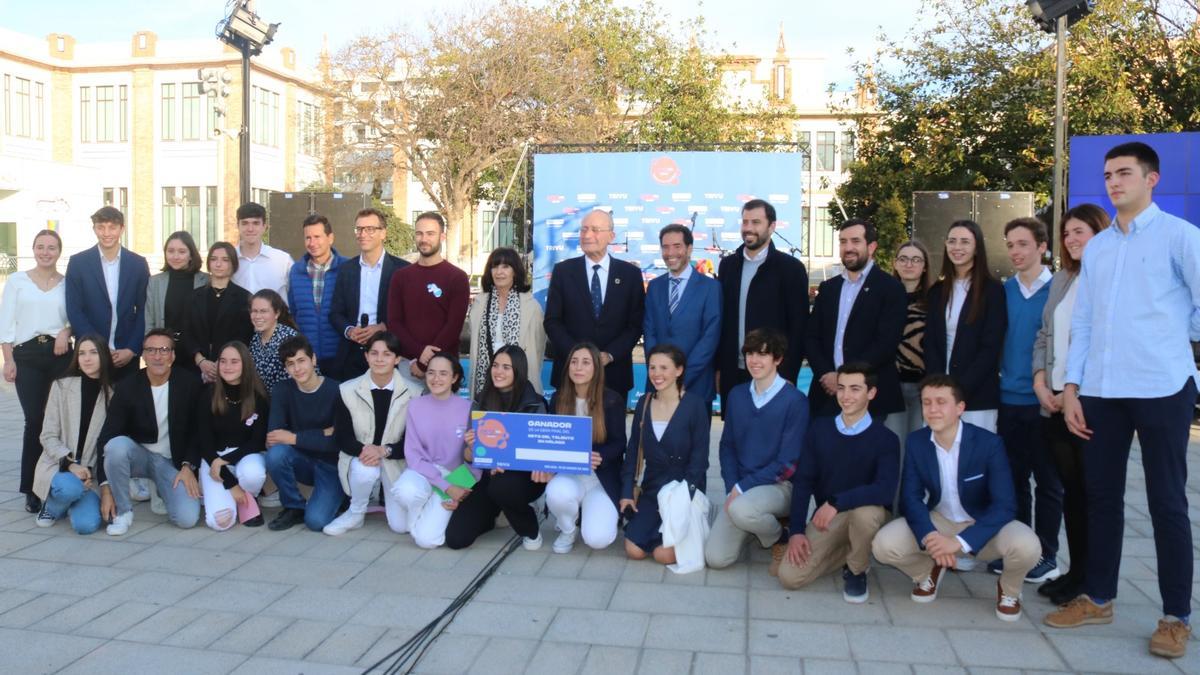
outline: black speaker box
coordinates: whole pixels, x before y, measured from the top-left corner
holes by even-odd
[[[286,251],[297,260],[305,254],[302,223],[307,216],[315,213],[323,215],[329,219],[335,239],[334,246],[341,255],[348,257],[356,256],[359,252],[354,233],[354,220],[358,211],[370,205],[370,196],[363,193],[337,192],[271,192],[269,196],[270,230],[270,244]]]

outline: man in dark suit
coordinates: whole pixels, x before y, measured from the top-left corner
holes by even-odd
[[[65,297],[67,314],[74,336],[94,334],[107,338],[115,366],[114,379],[121,379],[137,372],[145,328],[146,291],[149,279],[149,269],[145,258],[123,247],[120,241],[125,225],[124,215],[115,207],[105,206],[91,216],[98,245],[71,256],[65,276]]]
[[[362,349],[369,337],[377,332],[386,330],[388,299],[387,295],[393,273],[409,263],[384,251],[387,223],[383,213],[373,208],[365,208],[357,214],[355,222],[355,236],[360,249],[360,255],[343,263],[339,268],[329,315],[329,322],[342,338],[337,347],[336,372],[326,374],[345,381],[363,374],[368,369]]]
[[[866,362],[877,378],[877,394],[870,406],[871,415],[882,422],[889,414],[905,410],[895,364],[896,354],[902,335],[907,312],[907,294],[901,282],[874,265],[873,256],[877,246],[877,230],[871,222],[860,219],[849,219],[838,229],[842,274],[821,283],[807,327],[806,355],[814,376],[809,391],[810,405],[815,416],[830,416],[838,414],[837,389],[837,368],[848,362]]]
[[[120,488],[129,485],[130,478],[147,478],[153,481],[164,500],[170,520],[179,527],[190,528],[198,522],[200,511],[200,488],[195,471],[198,464],[192,441],[195,431],[195,413],[201,393],[200,381],[190,372],[172,368],[175,358],[175,339],[166,329],[152,329],[144,338],[146,368],[120,383],[115,389],[96,446],[101,449],[106,482],[102,484],[101,516],[112,521],[106,532],[115,536],[125,534],[132,523],[133,513],[129,490]],[[109,483],[119,487],[110,490]]]
[[[669,272],[652,280],[647,287],[645,314],[643,322],[644,347],[647,354],[659,343],[674,344],[686,354],[685,389],[699,395],[710,405],[715,395],[715,356],[720,337],[721,317],[721,290],[718,282],[694,270],[691,265],[694,238],[690,228],[681,224],[669,224],[661,230],[659,236],[663,259]]]
[[[722,287],[722,327],[717,359],[718,388],[722,398],[722,412],[729,392],[736,385],[750,380],[742,353],[742,345],[746,334],[757,328],[770,328],[783,333],[789,347],[778,372],[786,379],[795,383],[803,361],[805,330],[808,317],[808,274],[802,262],[776,249],[771,241],[776,228],[776,212],[774,206],[762,199],[754,199],[743,205],[741,232],[743,243],[733,254],[722,259],[718,268],[718,278]]]
[[[1016,497],[1002,440],[991,432],[960,420],[965,409],[962,391],[951,375],[930,375],[921,382],[921,400],[927,429],[914,430],[907,438],[901,485],[905,519],[895,519],[878,532],[871,547],[878,562],[896,567],[914,579],[911,600],[924,604],[935,600],[946,568],[955,568],[959,554],[969,554],[980,560],[1003,559],[1003,573],[998,581],[996,614],[1002,621],[1018,621],[1021,615],[1021,590],[1026,573],[1038,563],[1042,549],[1036,534],[1026,525],[1016,520]]]
[[[625,396],[632,387],[632,351],[642,331],[645,299],[641,272],[635,265],[609,256],[608,246],[614,238],[614,225],[611,214],[596,208],[584,217],[580,229],[580,247],[585,255],[558,263],[553,270],[546,303],[544,327],[554,352],[551,380],[556,386],[560,383],[567,356],[574,345],[589,340],[600,348],[607,387]]]

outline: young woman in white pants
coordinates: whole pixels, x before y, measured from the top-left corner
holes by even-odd
[[[225,344],[219,353],[217,366],[218,376],[201,397],[197,417],[197,449],[201,460],[199,475],[203,497],[206,525],[221,532],[230,528],[238,521],[238,509],[249,507],[249,502],[256,499],[266,479],[264,451],[269,404],[264,388],[256,373],[248,348],[240,342],[235,341]],[[264,522],[260,513],[245,521],[245,526],[258,527]]]
[[[430,393],[413,401],[408,407],[404,449],[407,466],[390,493],[404,511],[409,530],[416,544],[423,548],[435,548],[444,544],[446,527],[455,508],[470,493],[469,489],[449,484],[444,477],[464,463],[463,437],[470,424],[471,401],[456,395],[464,379],[464,371],[458,360],[446,355],[438,354],[431,358],[426,371],[426,383]],[[472,469],[473,474],[478,479],[478,472]]]
[[[580,529],[585,544],[594,549],[606,548],[616,539],[618,525],[617,501],[620,493],[622,464],[626,442],[624,399],[618,394],[604,387],[604,373],[598,348],[590,343],[580,343],[571,350],[563,380],[551,400],[550,409],[557,414],[591,417],[592,421],[592,473],[585,475],[557,474],[549,481],[545,494],[547,507],[556,520],[559,534],[553,545],[554,553],[566,553],[571,551]]]

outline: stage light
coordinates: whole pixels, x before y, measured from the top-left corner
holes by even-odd
[[[1067,17],[1067,26],[1073,25],[1085,16],[1090,14],[1095,4],[1094,0],[1027,0],[1026,4],[1030,11],[1035,22],[1043,31],[1052,34],[1056,32],[1058,19],[1063,16]]]

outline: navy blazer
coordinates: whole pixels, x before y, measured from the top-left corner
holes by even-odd
[[[597,478],[615,506],[619,502],[621,486],[621,474],[627,438],[625,427],[625,397],[605,387],[603,394],[603,410],[606,433],[606,440],[602,443],[593,443],[593,450],[601,455],[602,462],[594,471]],[[563,390],[557,390],[551,399],[549,407],[550,413],[556,413],[559,396]],[[574,397],[572,396],[572,408],[574,405]]]
[[[128,349],[140,356],[145,332],[145,308],[148,282],[150,276],[147,262],[145,258],[123,247],[120,252],[117,303],[115,311],[110,301],[104,276],[99,245],[70,256],[65,276],[65,299],[67,315],[74,335],[78,338],[90,334],[95,334],[108,339],[112,326],[112,321],[116,321],[115,339],[111,349]]]
[[[711,404],[715,396],[715,357],[720,338],[722,307],[721,289],[719,283],[693,269],[674,314],[669,311],[670,273],[661,275],[650,282],[647,288],[645,314],[643,322],[644,347],[647,354],[658,344],[674,344],[686,354],[685,388]]]
[[[961,505],[975,522],[959,534],[968,544],[976,554],[1006,525],[1016,517],[1016,498],[1009,465],[1003,442],[999,436],[963,421],[959,452],[957,484]],[[930,428],[923,428],[912,432],[907,436],[901,487],[901,501],[906,519],[918,543],[934,529],[930,514],[942,499],[940,471],[936,452],[940,452],[933,443]]]
[[[1006,296],[1002,284],[990,278],[984,287],[982,313],[972,322],[968,322],[971,299],[969,292],[959,317],[948,374],[955,377],[963,391],[968,411],[998,409],[1000,405],[999,370],[1007,324]],[[924,358],[927,374],[946,374],[946,314],[942,302],[942,284],[938,283],[930,289],[927,302],[928,310],[923,344]]]
[[[361,256],[356,256],[345,261],[339,265],[328,317],[332,327],[339,337],[337,352],[337,368],[344,381],[365,372],[366,365],[361,346],[345,338],[346,328],[359,325],[360,316],[359,310],[361,277]],[[387,324],[388,291],[393,273],[409,264],[404,260],[385,252],[383,258],[376,312],[376,324]],[[347,377],[346,368],[352,361],[361,361],[361,370]]]
[[[645,307],[644,288],[640,269],[631,263],[611,257],[604,299],[599,319],[593,315],[590,288],[590,273],[586,256],[580,256],[557,263],[552,272],[545,308],[544,328],[553,349],[552,383],[560,383],[566,360],[572,348],[580,342],[592,342],[602,351],[610,354],[614,360],[605,368],[605,382],[607,387],[620,394],[627,394],[633,383],[632,352],[641,334]]]
[[[804,359],[806,323],[809,315],[807,270],[801,261],[777,249],[771,241],[767,256],[750,283],[745,318],[745,333],[757,328],[775,328],[787,338],[788,347],[779,371],[784,378],[795,384]],[[750,379],[746,371],[738,367],[740,351],[739,330],[740,281],[745,260],[743,244],[731,254],[721,259],[718,270],[718,279],[722,287],[722,329],[716,369],[721,373],[720,390],[723,401],[735,385]]]
[[[895,362],[895,355],[902,337],[907,315],[907,294],[901,282],[885,272],[877,264],[872,266],[853,304],[847,321],[843,343],[844,362],[866,362],[876,374],[878,381],[876,398],[870,404],[871,414],[880,418],[905,409]],[[816,416],[830,416],[841,413],[835,397],[827,394],[818,380],[825,374],[835,370],[833,359],[843,277],[838,275],[821,283],[807,327],[806,354],[814,375],[808,393],[811,411]]]
[[[700,492],[705,492],[709,457],[709,439],[711,419],[711,408],[689,390],[681,399],[660,440],[653,434],[652,413],[643,426],[642,419],[649,407],[652,394],[645,394],[639,399],[634,415],[622,472],[622,498],[632,498],[636,477],[639,438],[642,446],[644,467],[641,487],[645,498],[652,498],[662,486],[676,480],[683,480]]]

